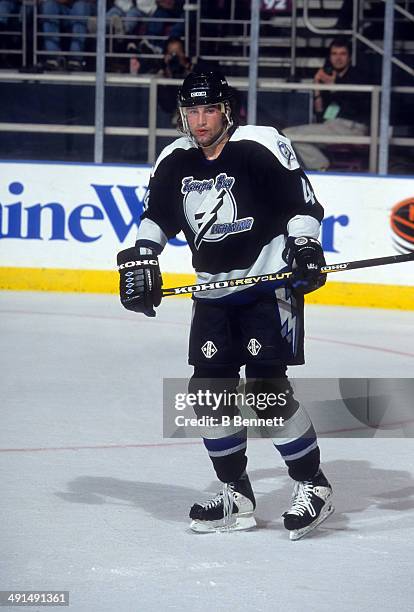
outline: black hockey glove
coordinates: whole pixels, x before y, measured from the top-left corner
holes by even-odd
[[[118,253],[117,260],[120,277],[120,299],[122,304],[126,309],[152,317],[156,316],[154,308],[159,306],[162,296],[161,290],[162,284],[162,278],[159,266],[158,257],[152,249],[140,247],[132,247]]]
[[[299,293],[305,294],[316,290],[324,285],[326,281],[326,274],[320,274],[321,267],[326,265],[323,250],[318,240],[310,237],[293,237],[291,236],[287,238],[285,249],[281,255],[293,273],[291,280],[293,288]]]

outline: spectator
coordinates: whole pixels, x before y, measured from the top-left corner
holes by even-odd
[[[184,44],[181,38],[175,37],[169,37],[165,44],[164,51],[164,57],[161,63],[161,66],[157,73],[160,77],[183,79],[192,71],[191,61],[185,54]],[[176,125],[176,112],[178,91],[179,87],[175,87],[170,85],[161,85],[158,89],[158,103],[160,108],[170,117],[172,122]]]
[[[131,34],[135,28],[142,14],[142,12],[138,9],[135,0],[115,0],[112,7],[107,11],[107,17],[112,21],[112,29],[116,35]]]
[[[181,0],[156,0],[156,9],[151,16],[157,19],[157,21],[151,21],[147,22],[144,31],[145,38],[140,42],[140,50],[142,53],[159,54],[163,53],[162,42],[159,37],[166,36],[180,38],[184,35],[184,22],[167,22],[171,19],[184,19],[183,4]],[[156,39],[151,39],[152,36],[157,37]]]
[[[116,36],[128,35],[133,33],[141,17],[146,17],[155,12],[156,8],[155,0],[114,0],[106,15],[112,26],[112,30]],[[96,33],[97,26],[96,17],[92,17],[89,21],[88,28],[91,33]]]
[[[178,78],[183,79],[191,72],[191,61],[185,54],[184,42],[180,37],[170,36],[167,40],[164,47],[164,56],[160,70],[158,71],[158,75],[168,78]],[[176,107],[176,98],[174,101]]]
[[[306,168],[312,170],[325,170],[329,168],[330,162],[319,146],[313,144],[297,142],[296,138],[304,135],[317,136],[321,135],[338,136],[360,136],[368,134],[369,110],[369,99],[367,95],[354,92],[334,91],[325,91],[321,92],[317,90],[314,94],[314,109],[318,123],[291,127],[284,129],[285,135],[293,141],[294,147],[301,158]],[[317,71],[314,78],[314,83],[329,84],[367,84],[367,80],[360,69],[351,66],[351,47],[349,41],[344,38],[337,38],[331,43],[327,60],[322,68]]]
[[[62,30],[70,31],[72,35],[69,48],[71,55],[67,63],[68,70],[82,70],[84,66],[83,61],[83,53],[85,45],[85,36],[87,32],[87,18],[96,12],[96,0],[41,0],[40,5],[40,13],[42,17],[42,30],[45,35],[44,40],[44,48],[48,53],[55,57],[49,57],[45,63],[45,67],[52,70],[61,69],[64,65],[64,61],[63,56],[59,55],[62,50],[62,40],[59,35]],[[67,19],[62,19],[62,17],[67,17]]]

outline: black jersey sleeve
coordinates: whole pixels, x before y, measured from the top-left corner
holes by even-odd
[[[323,218],[324,211],[315,194],[308,178],[301,167],[290,169],[281,163],[277,157],[269,150],[258,144],[260,151],[258,155],[260,159],[260,166],[256,175],[259,189],[268,195],[269,206],[278,208],[278,212],[286,220],[286,227],[290,221],[298,216],[313,217],[319,224]]]
[[[256,182],[256,189],[262,200],[275,212],[275,208],[279,217],[283,221],[287,234],[296,235],[315,235],[319,230],[319,226],[324,214],[323,208],[317,199],[310,182],[297,160],[290,140],[272,128],[256,128],[256,143],[250,143],[251,149],[248,156],[250,167],[250,174]]]
[[[144,212],[141,218],[141,223],[138,229],[137,241],[140,245],[153,246],[158,245],[158,253],[162,250],[169,239],[177,235],[182,230],[174,195],[175,191],[172,187],[176,170],[177,157],[173,155],[164,159],[156,165],[155,170],[151,176],[144,202]]]

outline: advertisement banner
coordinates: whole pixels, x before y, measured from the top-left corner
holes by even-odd
[[[414,177],[389,177],[350,175],[311,174],[310,178],[318,198],[325,208],[325,216],[322,229],[322,242],[328,263],[333,263],[414,252]],[[392,266],[386,266],[335,274],[335,279],[344,282],[354,282],[413,286],[413,266],[411,262]],[[397,216],[405,229],[406,239],[401,238],[396,222]]]
[[[28,268],[115,271],[116,252],[134,244],[150,173],[149,166],[129,166],[77,164],[0,162],[0,267],[5,268]],[[328,264],[390,255],[414,251],[414,178],[349,175],[311,174],[310,178],[317,196],[325,208],[321,239]],[[343,283],[366,283],[413,286],[412,263],[335,273],[334,280]],[[163,271],[178,274],[192,274],[191,255],[182,233],[168,244],[160,259]],[[169,185],[165,186],[165,196],[168,200]]]

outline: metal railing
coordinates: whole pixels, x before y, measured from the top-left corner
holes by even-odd
[[[11,22],[15,27],[17,23],[20,25],[19,29],[5,29],[0,31],[0,35],[3,39],[3,46],[0,52],[9,55],[16,55],[21,56],[22,66],[26,65],[27,32],[27,13],[23,5],[18,13],[3,13],[2,17],[6,19],[6,22]],[[6,41],[13,39],[13,38],[17,38],[21,39],[21,48],[16,48],[13,46],[8,47]]]
[[[272,80],[258,79],[258,92],[299,91],[312,92],[316,90],[341,91],[364,93],[371,96],[370,133],[366,136],[330,136],[317,134],[311,135],[295,136],[296,142],[310,142],[314,144],[338,144],[365,145],[369,151],[369,172],[378,172],[379,116],[379,109],[381,88],[377,86],[347,85],[336,85],[332,86],[309,83],[276,83]],[[148,119],[146,127],[117,126],[105,126],[103,132],[105,136],[143,137],[147,138],[147,162],[153,164],[156,156],[156,142],[158,137],[177,138],[178,132],[174,129],[157,127],[158,87],[164,85],[177,87],[177,80],[150,76],[142,76],[107,74],[105,80],[105,85],[109,87],[124,86],[147,88],[149,92]],[[95,136],[95,125],[22,123],[14,122],[2,122],[0,126],[0,133],[9,132],[13,133],[80,134]],[[10,73],[5,75],[0,72],[0,81],[13,82],[25,81],[41,83],[66,83],[94,85],[96,81],[94,74],[62,75],[50,74],[34,75]],[[401,147],[414,147],[414,138],[390,136],[389,144]],[[229,79],[232,85],[243,91],[248,91],[248,79]],[[392,91],[396,93],[414,95],[414,87],[395,87]]]
[[[371,107],[370,134],[366,136],[338,136],[316,135],[298,136],[294,139],[299,142],[311,142],[317,144],[343,144],[366,145],[369,150],[369,170],[373,172],[377,171],[378,157],[379,113],[380,87],[369,85],[325,85],[309,83],[292,83],[276,82],[266,79],[258,79],[258,92],[303,91],[312,92],[316,90],[356,92],[360,94],[365,93],[371,96]],[[156,126],[158,91],[159,86],[167,85],[177,87],[178,82],[174,79],[167,79],[154,76],[140,76],[107,74],[105,80],[106,86],[131,86],[148,88],[149,92],[148,118],[147,127],[104,126],[104,136],[143,136],[147,138],[148,163],[154,163],[156,154],[156,137],[178,137],[176,129],[161,129]],[[0,132],[38,132],[70,134],[87,134],[92,135],[96,132],[93,125],[32,124],[24,123],[0,123]],[[66,75],[20,75],[14,74],[4,75],[0,74],[0,81],[8,80],[13,81],[57,82],[62,83],[95,84],[95,78],[94,74]],[[229,82],[241,91],[248,91],[248,79],[233,78]],[[414,138],[399,138],[389,141],[393,144],[401,146],[414,146]],[[414,87],[401,87],[396,89],[400,93],[414,94]]]
[[[89,30],[90,21],[94,16],[46,15],[40,11],[37,0],[22,0],[22,5],[18,13],[4,14],[6,18],[12,18],[12,23],[17,21],[21,26],[18,30],[5,28],[0,30],[0,37],[5,41],[10,40],[14,37],[19,37],[21,41],[21,47],[17,49],[10,45],[3,45],[1,52],[8,55],[20,55],[23,68],[28,65],[28,42],[32,41],[31,51],[33,64],[37,64],[42,58],[61,56],[75,56],[79,53],[59,49],[51,52],[44,49],[44,40],[52,36],[59,41],[59,44],[80,36],[90,42],[95,41],[97,34]],[[164,17],[142,16],[138,18],[122,18],[123,24],[139,19],[139,23],[143,26],[148,23],[176,24],[181,23],[184,29],[184,42],[186,51],[189,55],[190,27],[190,18],[192,11],[196,10],[197,6],[189,4],[185,6],[184,17]],[[134,38],[138,39],[144,37],[146,33],[138,34],[128,34],[116,32],[112,20],[108,16],[107,21],[107,56],[114,58],[131,58],[131,53],[115,51],[115,41],[125,42]],[[51,34],[44,31],[42,25],[48,18],[65,25],[75,22],[84,21],[86,32],[80,35],[67,31],[61,31]],[[150,38],[162,48],[165,42],[166,35],[150,35]],[[95,58],[96,50],[86,49],[80,54],[87,58]],[[149,54],[140,53],[140,57],[162,59],[162,53]]]
[[[79,21],[85,22],[86,32],[80,36],[87,41],[96,41],[96,33],[90,33],[91,20],[96,16],[89,16],[85,17],[41,14],[36,4],[34,8],[33,31],[33,50],[34,64],[38,62],[39,57],[62,56],[71,56],[96,57],[96,50],[84,50],[80,53],[66,50],[48,51],[43,48],[43,43],[51,34],[44,31],[40,25],[49,19],[57,20],[62,23],[69,23]],[[111,58],[131,58],[131,52],[120,52],[115,49],[115,44],[124,43],[133,39],[137,40],[145,38],[149,38],[162,49],[166,39],[166,35],[148,35],[144,33],[133,33],[117,32],[114,26],[114,22],[110,17],[106,17],[107,37],[106,35],[107,46],[106,57]],[[135,18],[122,17],[121,21],[125,26],[130,22],[139,20],[140,26],[150,23],[158,23],[166,25],[175,24],[182,24],[185,32],[184,43],[187,55],[189,51],[189,18],[190,12],[186,10],[183,18],[142,16]],[[53,35],[57,40],[72,39],[79,35],[68,32],[59,31]],[[159,59],[163,57],[162,53],[140,53],[140,57]]]
[[[299,27],[321,37],[345,34],[351,37],[353,44],[353,63],[355,63],[357,42],[361,43],[380,55],[384,54],[383,49],[360,32],[362,8],[364,3],[360,0],[353,0],[353,20],[351,29],[341,29],[329,27],[322,27],[319,23],[325,19],[318,16],[318,26],[311,17],[312,0],[301,0],[301,7],[297,0],[291,0],[291,13],[279,15],[269,22],[261,18],[260,27],[275,27],[275,35],[261,35],[259,47],[263,50],[273,48],[275,53],[269,55],[262,53],[259,58],[259,66],[285,67],[289,69],[291,78],[295,77],[298,67],[312,63],[298,57],[298,41],[297,34]],[[184,7],[184,18],[174,18],[138,17],[141,24],[152,22],[182,23],[185,31],[184,41],[187,55],[191,54],[202,59],[236,64],[247,66],[249,62],[249,50],[250,20],[237,18],[236,4],[235,0],[231,0],[230,7],[231,19],[207,19],[202,16],[200,9],[200,0],[196,0],[193,4],[187,2]],[[34,0],[23,0],[21,13],[22,25],[21,31],[13,31],[1,30],[0,35],[4,37],[21,36],[22,42],[21,49],[5,48],[3,52],[22,55],[22,65],[26,66],[28,40],[33,39],[32,49],[34,64],[51,54],[43,48],[43,42],[49,35],[43,31],[41,25],[47,17],[39,12],[37,4]],[[133,38],[138,40],[146,35],[141,33],[121,34],[115,32],[112,21],[107,18],[107,58],[131,58],[131,52],[123,52],[115,49],[115,39],[125,43]],[[395,11],[409,21],[414,21],[414,15],[408,10],[412,3],[406,2],[406,8],[395,3]],[[223,36],[203,33],[208,26],[218,28],[226,25],[231,31]],[[393,57],[393,63],[413,77],[414,70],[399,58]],[[58,15],[51,17],[63,23],[78,20],[89,21],[88,17],[74,17]],[[212,47],[216,45],[233,49],[234,53],[216,53],[205,50],[206,45]],[[69,32],[60,32],[55,35],[62,41],[73,38],[73,34]],[[143,59],[162,59],[162,54],[152,54],[140,53]],[[96,50],[86,49],[81,55],[90,58],[95,58]],[[88,31],[83,36],[89,43],[95,40],[96,34]],[[59,50],[52,55],[69,56],[78,55],[73,52]],[[151,39],[163,46],[165,36],[151,36]],[[288,55],[284,56],[280,54],[281,47],[289,48]],[[285,29],[285,36],[280,37],[280,28]],[[191,22],[192,13],[196,16],[195,23]],[[33,20],[28,18],[28,12],[33,13]],[[128,18],[124,17],[123,24],[128,23]],[[29,23],[32,27],[29,37]]]
[[[273,79],[259,79],[257,91],[293,91],[336,90],[360,92],[371,96],[370,136],[346,137],[310,136],[296,137],[297,141],[303,142],[310,141],[314,143],[361,144],[369,147],[369,170],[373,172],[378,171],[379,112],[380,90],[379,86],[324,86],[311,83],[277,82]],[[137,127],[107,126],[103,127],[103,135],[108,136],[118,135],[127,136],[142,136],[147,138],[148,163],[152,163],[155,158],[157,137],[173,137],[177,135],[176,130],[156,128],[156,119],[158,85],[177,85],[177,80],[165,79],[148,76],[117,75],[106,74],[105,79],[105,86],[116,86],[145,87],[149,89],[148,127]],[[96,130],[94,125],[79,125],[19,123],[3,122],[0,126],[0,132],[34,132],[95,135]],[[95,74],[32,74],[4,73],[0,72],[0,81],[32,81],[40,83],[59,83],[96,84]],[[233,20],[232,27],[240,25],[243,29],[243,35],[224,37],[227,42],[242,46],[244,56],[221,56],[216,59],[239,62],[248,65],[250,59],[248,38],[250,22],[243,20]],[[199,17],[195,20],[198,30],[196,45],[204,41],[208,41],[208,37],[203,38],[200,28],[203,21],[199,18],[200,4],[186,4],[184,23],[187,35],[186,42],[188,48],[190,37],[190,16],[192,11]],[[289,58],[261,58],[262,62],[290,66],[290,73],[293,78],[297,64],[296,52],[292,50]],[[106,37],[108,45],[106,56],[130,57],[129,54],[114,52],[111,46],[115,34],[108,21],[109,28]],[[390,137],[389,144],[401,147],[413,147],[414,139],[405,137]],[[37,13],[35,7],[34,14],[34,57],[47,53],[38,49]],[[297,2],[293,0],[292,4],[291,35],[292,39],[296,26]],[[414,87],[391,88],[393,92],[409,95],[414,94]],[[243,90],[248,90],[248,80],[231,79],[230,81]],[[303,0],[303,22],[306,23],[306,9],[310,0]],[[263,37],[259,43],[271,45],[274,39]],[[96,51],[88,51],[82,55],[94,56]],[[329,30],[330,33],[345,32],[342,30]],[[154,18],[142,18],[143,21],[154,21]],[[88,33],[87,38],[95,38],[95,34]],[[25,0],[25,6],[30,4],[29,0]],[[68,33],[62,33],[62,37],[67,37]],[[235,10],[234,0],[231,9]],[[359,3],[354,0],[354,7]],[[122,35],[124,39],[131,36]],[[216,19],[209,23],[217,23]]]
[[[310,32],[321,35],[335,35],[344,34],[349,35],[352,39],[352,46],[353,64],[356,60],[356,46],[357,40],[380,55],[384,56],[384,49],[369,39],[358,31],[361,15],[360,7],[364,5],[358,0],[353,0],[353,14],[352,29],[323,28],[315,26],[312,22],[309,15],[309,4],[310,0],[303,0],[304,5],[303,14],[304,23]],[[393,64],[397,66],[402,70],[414,77],[414,69],[407,64],[396,57],[392,56],[391,60]],[[394,10],[401,14],[410,21],[414,21],[414,15],[407,10],[394,3]]]

